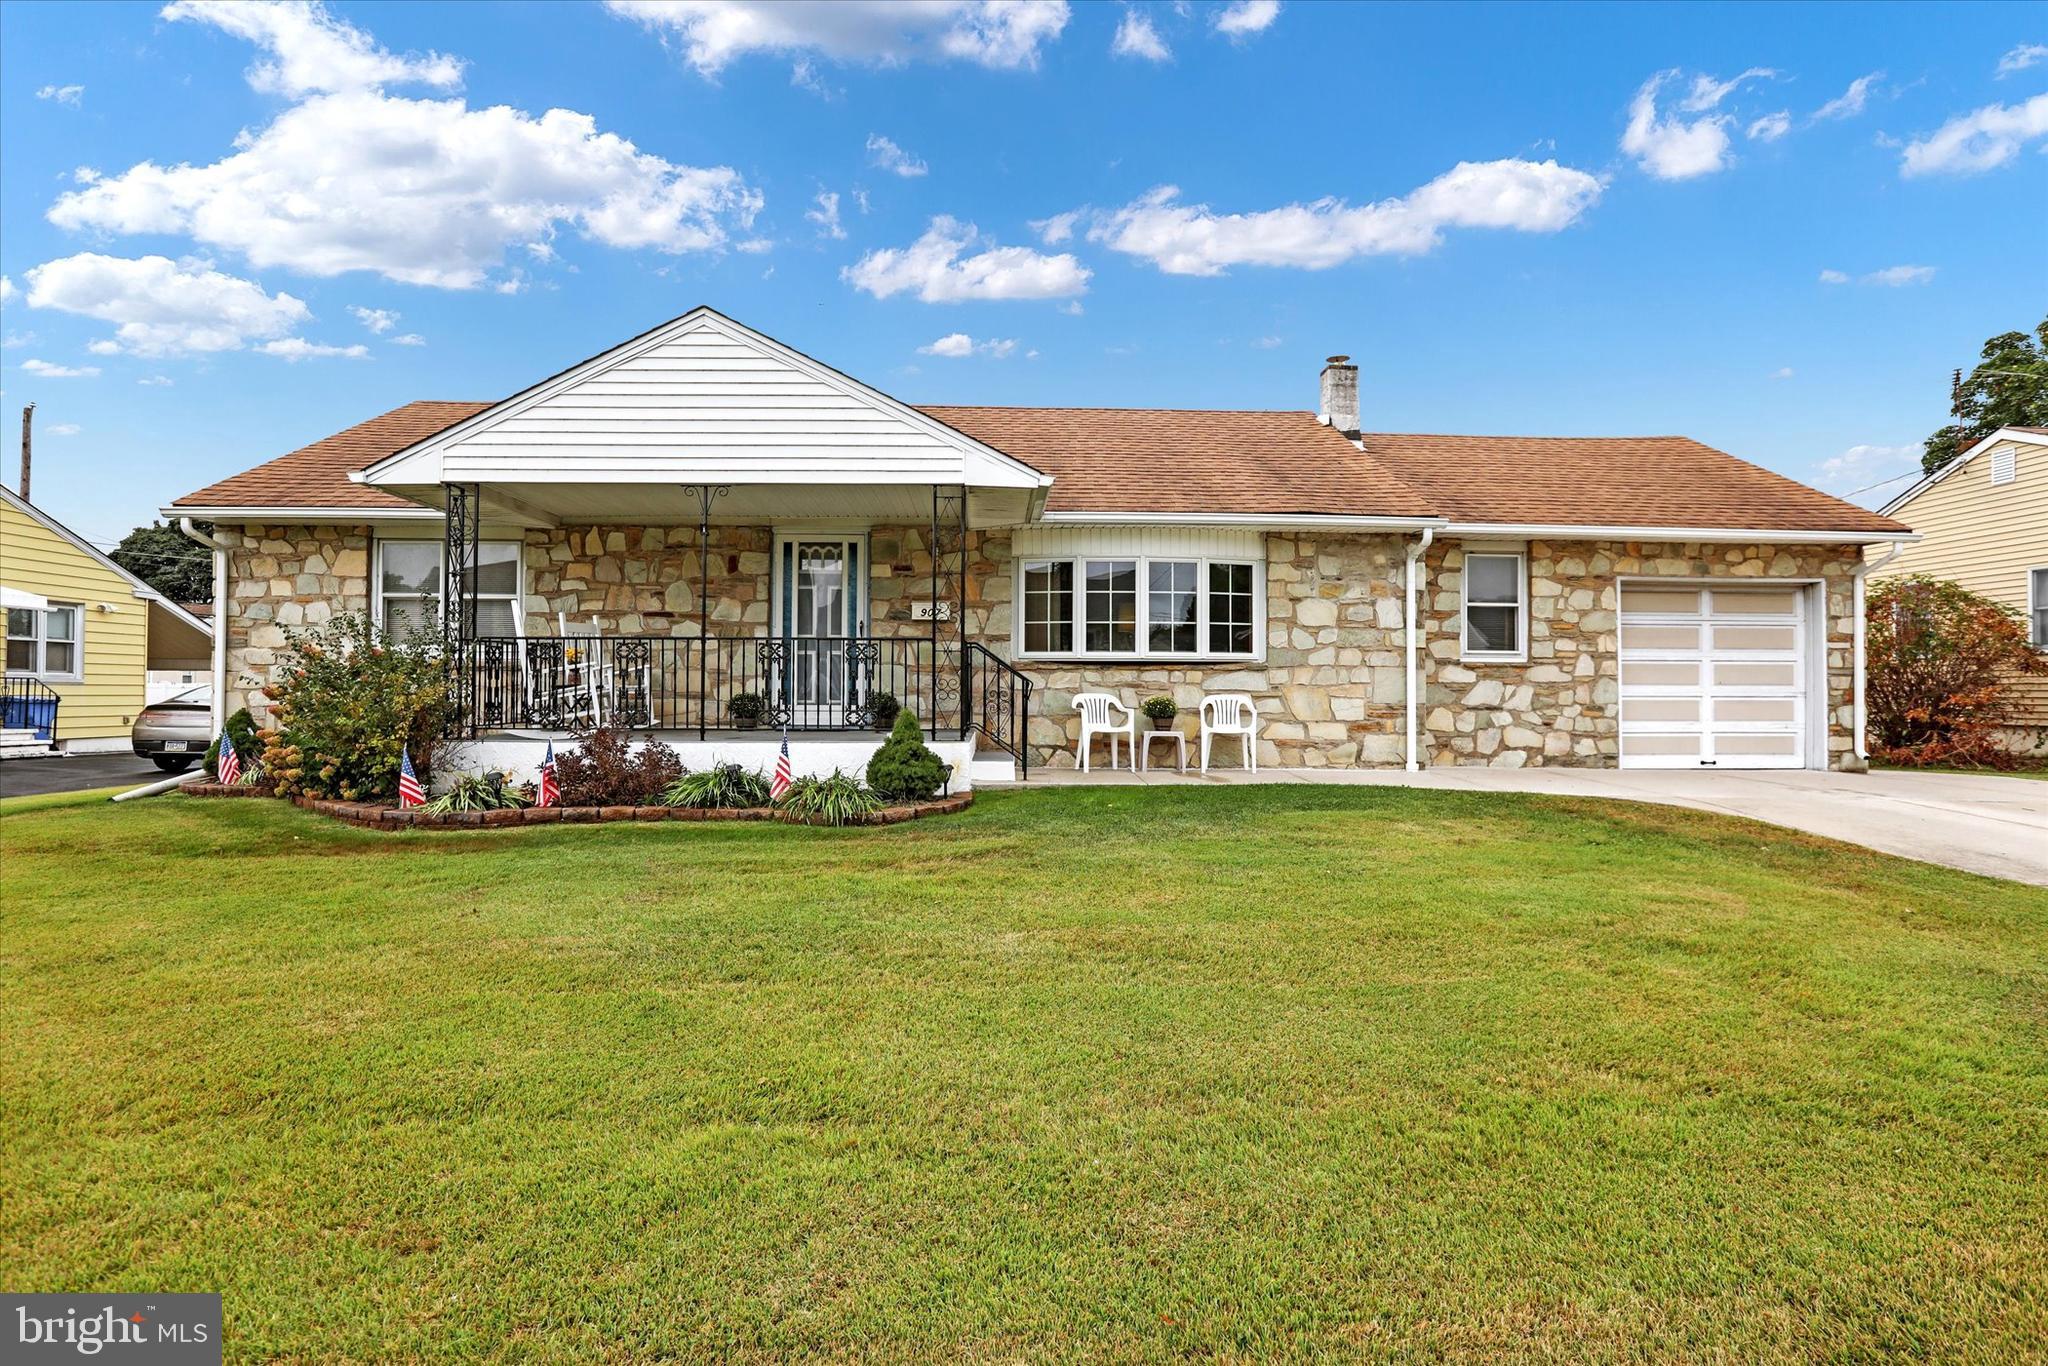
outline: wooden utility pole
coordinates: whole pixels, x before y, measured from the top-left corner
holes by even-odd
[[[32,402],[23,407],[22,416],[19,492],[23,502],[31,501],[32,433],[32,416],[36,405]]]

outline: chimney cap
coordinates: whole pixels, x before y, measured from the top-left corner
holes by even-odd
[[[1339,354],[1329,356],[1325,363],[1329,365],[1342,365],[1348,363],[1350,359],[1349,355]]]

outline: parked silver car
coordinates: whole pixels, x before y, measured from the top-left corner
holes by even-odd
[[[130,734],[134,754],[151,760],[159,769],[172,774],[183,773],[203,757],[213,738],[210,731],[211,687],[200,685],[148,706],[137,716]]]

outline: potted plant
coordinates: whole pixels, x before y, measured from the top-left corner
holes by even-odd
[[[1150,720],[1153,731],[1169,731],[1179,710],[1177,704],[1170,696],[1157,695],[1143,700],[1140,705],[1140,711]]]
[[[764,699],[758,693],[744,692],[734,695],[728,702],[727,709],[737,727],[741,729],[755,729],[766,710]]]
[[[887,691],[876,691],[870,694],[868,701],[868,710],[873,730],[883,733],[890,732],[901,709],[901,703],[895,694]]]

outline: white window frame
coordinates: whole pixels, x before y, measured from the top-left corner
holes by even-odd
[[[2036,590],[2037,576],[2048,574],[2048,565],[2031,566],[2027,572],[2028,605],[2027,618],[2030,642],[2036,650],[2048,652],[2048,632],[2040,632],[2038,614],[2048,610],[2048,600],[2044,600]]]
[[[50,683],[78,683],[84,681],[85,639],[83,604],[48,600],[43,608],[23,609],[33,612],[36,625],[35,637],[4,636],[6,640],[33,640],[35,644],[35,668],[28,670],[5,668],[5,677],[31,678]],[[73,635],[69,643],[73,646],[75,668],[68,671],[52,671],[46,668],[49,638],[47,634],[47,614],[58,611],[69,612],[73,621]],[[0,618],[0,633],[4,633],[4,618]],[[4,654],[0,654],[0,662],[4,662]]]
[[[1460,567],[1460,596],[1459,615],[1461,660],[1486,663],[1526,663],[1528,655],[1530,597],[1526,551],[1502,549],[1467,549]],[[1516,611],[1516,643],[1510,650],[1485,650],[1473,648],[1469,629],[1470,609],[1476,607],[1513,607]],[[1481,558],[1513,559],[1516,564],[1517,601],[1492,601],[1474,602],[1470,595],[1472,561]]]
[[[1126,663],[1207,661],[1254,662],[1264,659],[1266,614],[1264,560],[1248,556],[1136,553],[1106,550],[1018,557],[1015,567],[1012,657],[1018,659],[1100,661]],[[1087,565],[1092,562],[1129,562],[1135,566],[1135,649],[1127,651],[1092,651],[1086,648]],[[1196,566],[1196,649],[1189,651],[1157,651],[1150,649],[1150,568],[1153,563],[1192,564]],[[1031,570],[1058,563],[1069,564],[1072,576],[1068,617],[1072,631],[1072,649],[1031,652],[1025,648],[1027,604],[1025,578]],[[1207,649],[1211,624],[1209,578],[1211,565],[1248,566],[1252,569],[1251,649],[1243,652],[1220,652]]]
[[[432,547],[437,561],[434,598],[438,619],[445,619],[446,601],[445,543],[438,539],[395,537],[380,537],[375,540],[371,566],[371,617],[373,628],[382,633],[385,601],[383,563],[386,546],[399,545]],[[516,586],[511,594],[486,593],[478,595],[480,601],[507,601],[511,604],[516,625],[524,633],[526,569],[523,542],[500,540],[478,541],[479,554],[486,547],[512,549],[516,569]],[[396,596],[411,599],[425,595],[402,594]]]

